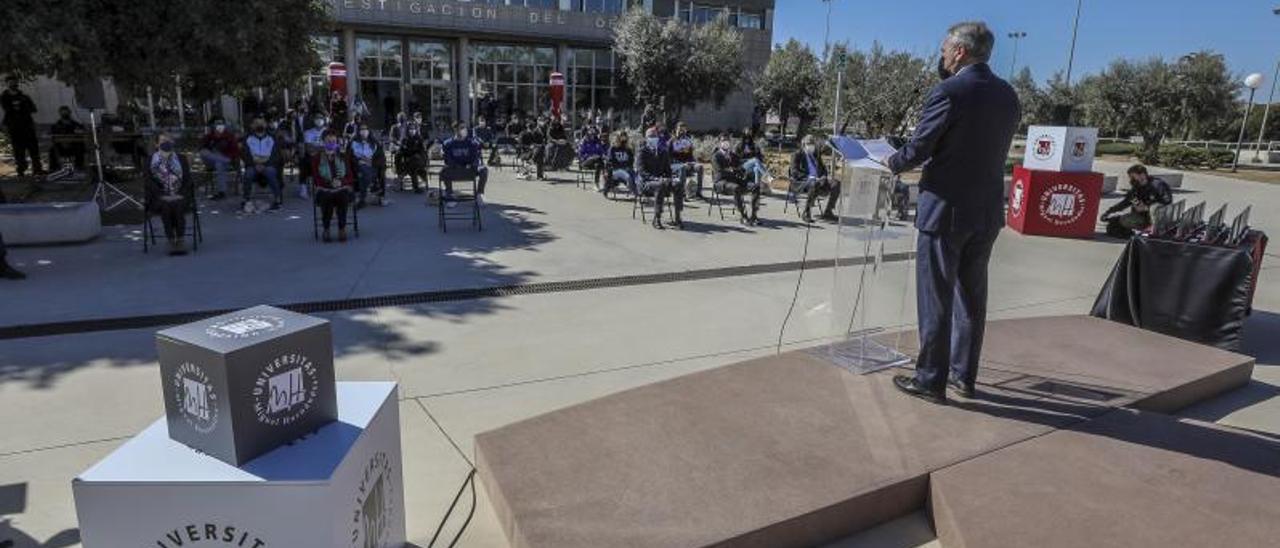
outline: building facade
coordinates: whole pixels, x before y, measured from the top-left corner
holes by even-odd
[[[639,7],[658,16],[701,24],[723,16],[742,32],[748,70],[762,70],[771,50],[774,0],[401,0],[330,0],[337,23],[336,32],[315,38],[323,62],[342,61],[348,68],[347,96],[360,99],[370,112],[369,122],[376,127],[387,127],[399,111],[421,112],[439,129],[456,120],[472,120],[486,108],[501,118],[517,111],[527,113],[546,111],[550,104],[549,78],[554,70],[563,73],[566,79],[565,110],[572,115],[595,109],[629,109],[618,100],[618,68],[611,50],[613,25],[626,8]],[[731,95],[723,106],[701,105],[685,116],[694,129],[736,129],[751,124],[754,106],[745,76],[743,89]],[[328,78],[319,73],[309,79],[308,95],[329,97]],[[492,97],[492,104],[480,105],[485,95]]]

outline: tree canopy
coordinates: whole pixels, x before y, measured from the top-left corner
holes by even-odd
[[[824,90],[821,67],[818,59],[809,47],[792,38],[784,45],[775,48],[763,72],[756,81],[754,96],[757,104],[777,110],[784,132],[793,113],[799,119],[799,133],[803,134],[820,112]]]
[[[721,106],[731,92],[737,90],[743,75],[742,38],[739,32],[720,19],[704,25],[690,25],[671,19],[664,21],[639,9],[633,9],[620,18],[614,29],[615,36],[614,49],[622,76],[631,95],[642,105],[661,109],[667,124],[679,118],[683,110],[705,100]]]
[[[932,64],[927,60],[903,51],[887,51],[877,41],[868,51],[852,50],[844,43],[834,46],[824,69],[824,93],[829,94],[823,99],[824,119],[832,116],[837,75],[843,71],[840,94],[840,132],[847,133],[850,129],[869,137],[891,136],[904,133],[913,120],[913,115],[920,107],[929,88],[938,81],[933,71],[926,69]]]
[[[43,73],[69,83],[96,78],[110,78],[118,90],[135,95],[150,87],[170,87],[178,79],[191,98],[210,98],[222,93],[236,94],[260,86],[288,86],[316,68],[319,60],[311,45],[311,35],[331,28],[332,20],[324,0],[64,0],[55,3],[43,0],[8,0],[9,14],[0,19],[0,72],[30,76]]]

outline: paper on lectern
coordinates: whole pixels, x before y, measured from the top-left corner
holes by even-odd
[[[884,139],[861,140],[843,136],[838,136],[831,139],[831,144],[844,158],[849,167],[874,169],[880,171],[888,171],[887,160],[898,151]]]

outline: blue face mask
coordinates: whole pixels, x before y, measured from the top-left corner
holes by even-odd
[[[656,137],[646,139],[647,145],[651,148],[656,149],[659,145],[660,139]]]
[[[173,149],[173,142],[164,142],[159,144],[159,150],[166,152],[171,152]]]

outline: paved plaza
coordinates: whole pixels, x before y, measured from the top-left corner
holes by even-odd
[[[551,182],[521,181],[510,170],[492,175],[482,233],[459,223],[443,235],[419,195],[398,194],[392,206],[361,211],[361,237],[345,244],[313,242],[310,204],[293,197],[280,213],[243,216],[230,201],[203,206],[205,244],[187,258],[142,253],[137,227],[106,227],[104,237],[84,245],[11,249],[11,260],[31,279],[1,286],[0,333],[15,333],[24,326],[85,321],[81,333],[0,339],[0,541],[12,538],[16,548],[79,545],[70,480],[163,414],[154,338],[157,327],[116,329],[103,320],[143,323],[160,315],[219,310],[262,304],[332,303],[338,311],[317,314],[332,321],[338,380],[396,380],[399,384],[409,540],[424,547],[472,464],[474,435],[515,421],[641,385],[788,349],[817,345],[845,326],[854,299],[861,304],[859,327],[912,327],[915,306],[910,262],[897,255],[914,247],[910,231],[902,226],[870,239],[862,229],[819,224],[808,230],[778,197],[767,198],[759,227],[747,227],[695,203],[685,214],[687,230],[657,231],[631,217],[631,204],[577,188],[572,175],[554,174]],[[1122,242],[1103,239],[1084,241],[1028,237],[1007,230],[998,241],[992,263],[991,319],[1086,313],[1122,249]],[[1184,411],[1181,415],[1280,436],[1280,262],[1274,251],[1266,260],[1242,351],[1258,359],[1252,384]],[[1237,209],[1252,203],[1255,228],[1280,235],[1280,187],[1189,172],[1177,197]],[[921,514],[902,518],[837,544],[840,548],[937,546],[928,518]],[[506,539],[481,488],[474,517],[459,545],[506,547]],[[416,294],[421,302],[361,308],[342,305],[356,299]],[[510,287],[501,297],[430,299],[444,291]],[[831,268],[829,258],[862,255],[867,249],[886,257],[882,263]],[[797,281],[807,236],[809,260],[821,263]],[[1125,164],[1099,161],[1097,169],[1111,175],[1123,173]],[[470,501],[444,530],[447,538],[461,525]],[[869,290],[858,300],[852,290],[861,279]]]

